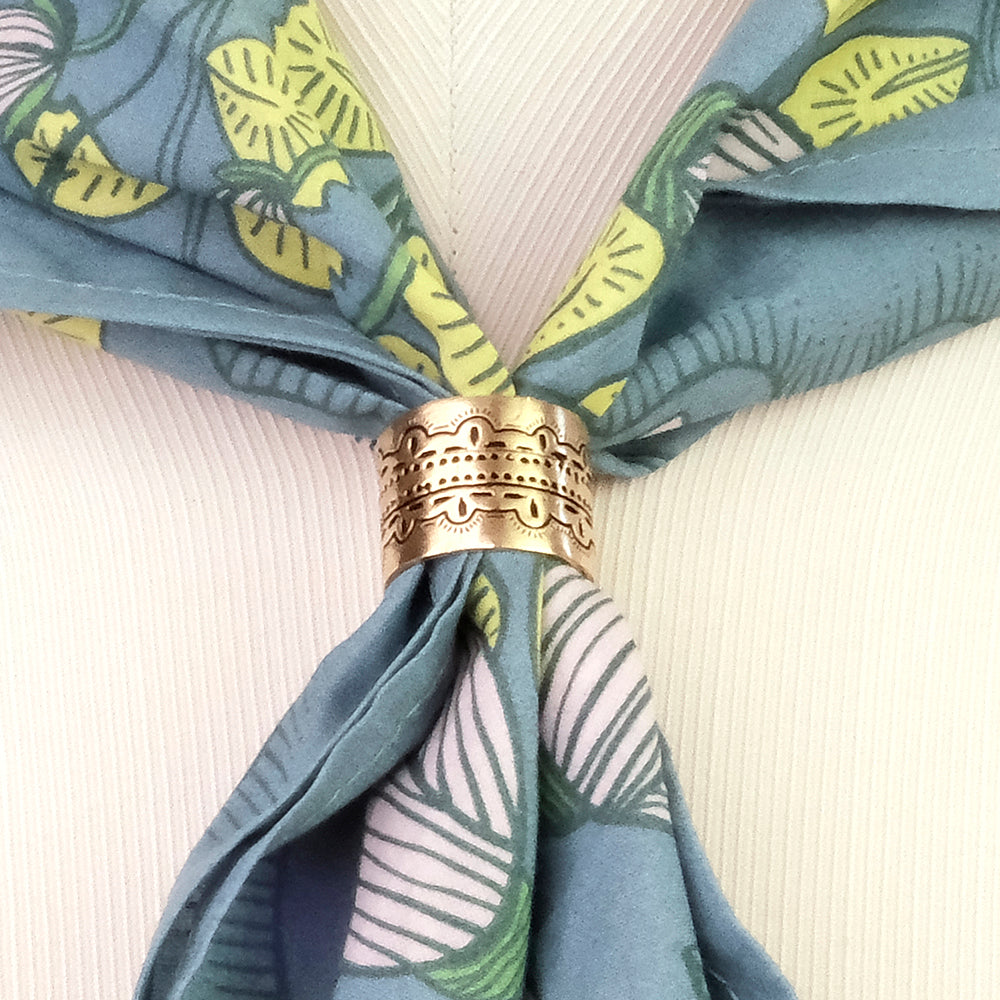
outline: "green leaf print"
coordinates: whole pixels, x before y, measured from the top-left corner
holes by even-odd
[[[730,87],[714,85],[696,93],[681,107],[645,158],[626,190],[622,201],[652,223],[662,235],[669,254],[692,224],[700,201],[703,179],[698,170],[698,162],[709,154],[720,127],[739,105],[738,94]]]

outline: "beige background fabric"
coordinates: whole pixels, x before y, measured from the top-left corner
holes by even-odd
[[[843,385],[741,414],[654,477],[600,487],[601,580],[634,622],[698,828],[735,908],[786,969],[804,1000],[994,999],[1000,991],[1000,891],[996,840],[1000,821],[999,486],[1000,324],[993,324]],[[0,996],[29,1000],[125,999],[178,866],[319,658],[361,622],[378,600],[375,480],[367,447],[210,395],[8,318],[0,324],[0,844]],[[586,247],[634,167],[742,3],[694,4],[682,0],[552,1],[421,0],[417,3],[330,0],[376,105],[389,126],[424,217],[486,328],[513,358]]]

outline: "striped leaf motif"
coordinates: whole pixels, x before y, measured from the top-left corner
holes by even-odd
[[[521,995],[530,917],[530,886],[517,861],[524,820],[523,783],[518,776],[504,696],[484,654],[486,637],[478,635],[457,675],[451,699],[416,758],[396,770],[373,795],[368,806],[356,898],[344,954],[350,972],[358,975],[409,972],[455,1000],[510,1000]]]
[[[588,821],[670,829],[670,811],[662,773],[663,744],[651,706],[651,692],[626,623],[609,598],[569,566],[560,565],[547,573],[544,581],[539,702],[541,741],[540,808],[555,833],[566,833]]]

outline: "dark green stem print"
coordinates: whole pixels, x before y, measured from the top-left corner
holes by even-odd
[[[90,38],[77,42],[72,48],[71,57],[75,57],[94,54],[114,44],[124,33],[142,4],[143,0],[124,0],[113,19],[105,29]]]

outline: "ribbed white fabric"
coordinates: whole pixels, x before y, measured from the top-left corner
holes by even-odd
[[[1000,519],[997,515],[1000,325],[995,323],[847,384],[740,415],[652,478],[600,490],[601,580],[632,618],[700,831],[737,909],[790,973],[804,1000],[993,1000],[1000,990],[1000,882],[997,871],[1000,770]],[[0,996],[28,1000],[126,999],[165,895],[182,860],[321,655],[358,625],[379,599],[374,482],[368,449],[175,382],[9,319],[0,324],[0,879]],[[558,2],[439,0],[374,5],[344,0],[336,11],[395,140],[431,230],[451,259],[483,324],[514,354],[613,203],[628,173],[742,3]]]
[[[422,216],[478,319],[507,358],[514,360],[597,235],[630,176],[685,96],[721,38],[749,1],[631,0],[425,0],[372,4],[363,0],[327,0],[365,84],[378,101]]]

